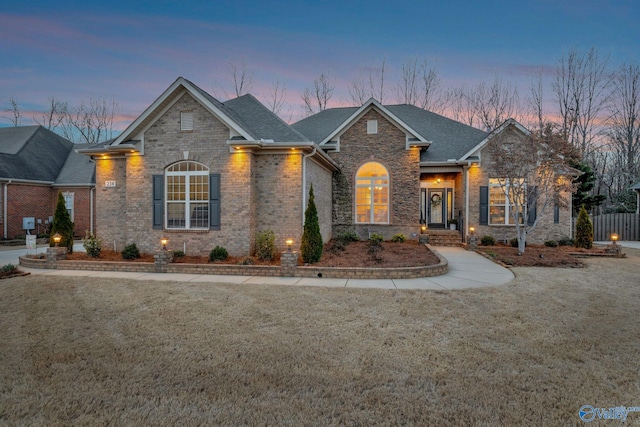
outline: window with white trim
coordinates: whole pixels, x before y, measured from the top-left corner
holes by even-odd
[[[194,124],[194,119],[193,112],[188,111],[184,111],[180,113],[181,115],[181,130],[184,131],[191,131],[194,129],[193,122]]]
[[[367,123],[367,134],[377,134],[378,132],[378,121],[376,120],[368,120]]]
[[[387,170],[382,164],[375,162],[368,162],[360,167],[356,175],[356,190],[355,197],[356,223],[389,224],[389,186],[390,178]]]
[[[69,214],[71,221],[74,222],[74,193],[72,192],[63,192],[63,195],[65,206]]]
[[[207,167],[199,163],[190,161],[183,161],[170,166],[165,170],[166,193],[166,228],[171,229],[209,229],[209,171]]]
[[[514,217],[518,195],[522,196],[522,189],[524,189],[524,180],[519,178],[517,182],[512,183],[509,179],[499,178],[491,178],[489,181],[489,224],[494,225],[515,225]],[[521,203],[519,208],[518,217],[520,224],[524,224],[524,219],[526,215],[526,203]]]

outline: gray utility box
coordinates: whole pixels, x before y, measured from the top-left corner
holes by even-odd
[[[33,217],[23,217],[23,229],[26,230],[31,230],[35,229],[35,218]]]

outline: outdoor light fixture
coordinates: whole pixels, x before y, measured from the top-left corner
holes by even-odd
[[[292,249],[293,239],[290,238],[286,240],[287,250],[289,252],[291,252]]]
[[[474,234],[475,230],[475,227],[471,226],[469,228],[470,234]]]
[[[162,237],[160,241],[161,241],[162,249],[163,250],[167,250],[168,239],[166,237]]]
[[[52,238],[53,238],[56,248],[61,241],[62,237],[59,233],[55,233]]]
[[[424,235],[424,231],[425,232],[427,228],[425,224],[424,223],[421,227],[421,231]]]
[[[616,245],[616,241],[620,238],[619,237],[617,233],[612,233],[611,236],[611,238],[613,245]]]

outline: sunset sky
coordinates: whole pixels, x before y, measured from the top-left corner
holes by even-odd
[[[288,114],[294,120],[301,117],[301,93],[322,72],[328,73],[337,85],[331,106],[349,105],[348,83],[362,67],[374,66],[386,58],[390,82],[397,74],[403,60],[414,57],[434,62],[445,87],[493,80],[496,74],[518,85],[525,96],[532,71],[542,66],[551,74],[562,54],[574,47],[585,51],[593,46],[609,58],[611,69],[624,62],[640,63],[640,3],[636,0],[445,1],[343,1],[326,0],[321,2],[224,0],[220,1],[78,1],[32,0],[0,4],[0,110],[8,109],[10,96],[17,101],[23,114],[22,125],[34,124],[29,118],[32,112],[42,111],[51,96],[75,104],[93,97],[112,98],[118,103],[123,127],[136,117],[180,75],[189,79],[221,100],[227,99],[221,87],[229,87],[228,60],[243,61],[255,72],[253,94],[262,100],[272,83],[278,79],[287,86]],[[11,124],[7,119],[0,119],[0,127]]]

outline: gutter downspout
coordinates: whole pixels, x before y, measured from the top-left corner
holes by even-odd
[[[5,239],[7,238],[8,228],[7,213],[8,215],[8,205],[7,201],[8,191],[8,185],[13,181],[10,179],[4,184],[3,195],[3,236]]]
[[[465,168],[465,222],[464,220],[465,228],[464,232],[465,234],[465,243],[466,241],[466,237],[469,233],[469,175],[470,161]]]
[[[314,147],[312,152],[306,155],[303,155],[302,160],[302,211],[301,222],[303,229],[304,227],[306,204],[306,159],[316,154],[318,148]]]
[[[94,231],[94,195],[95,187],[94,187],[90,189],[90,232],[93,236],[95,234]]]

